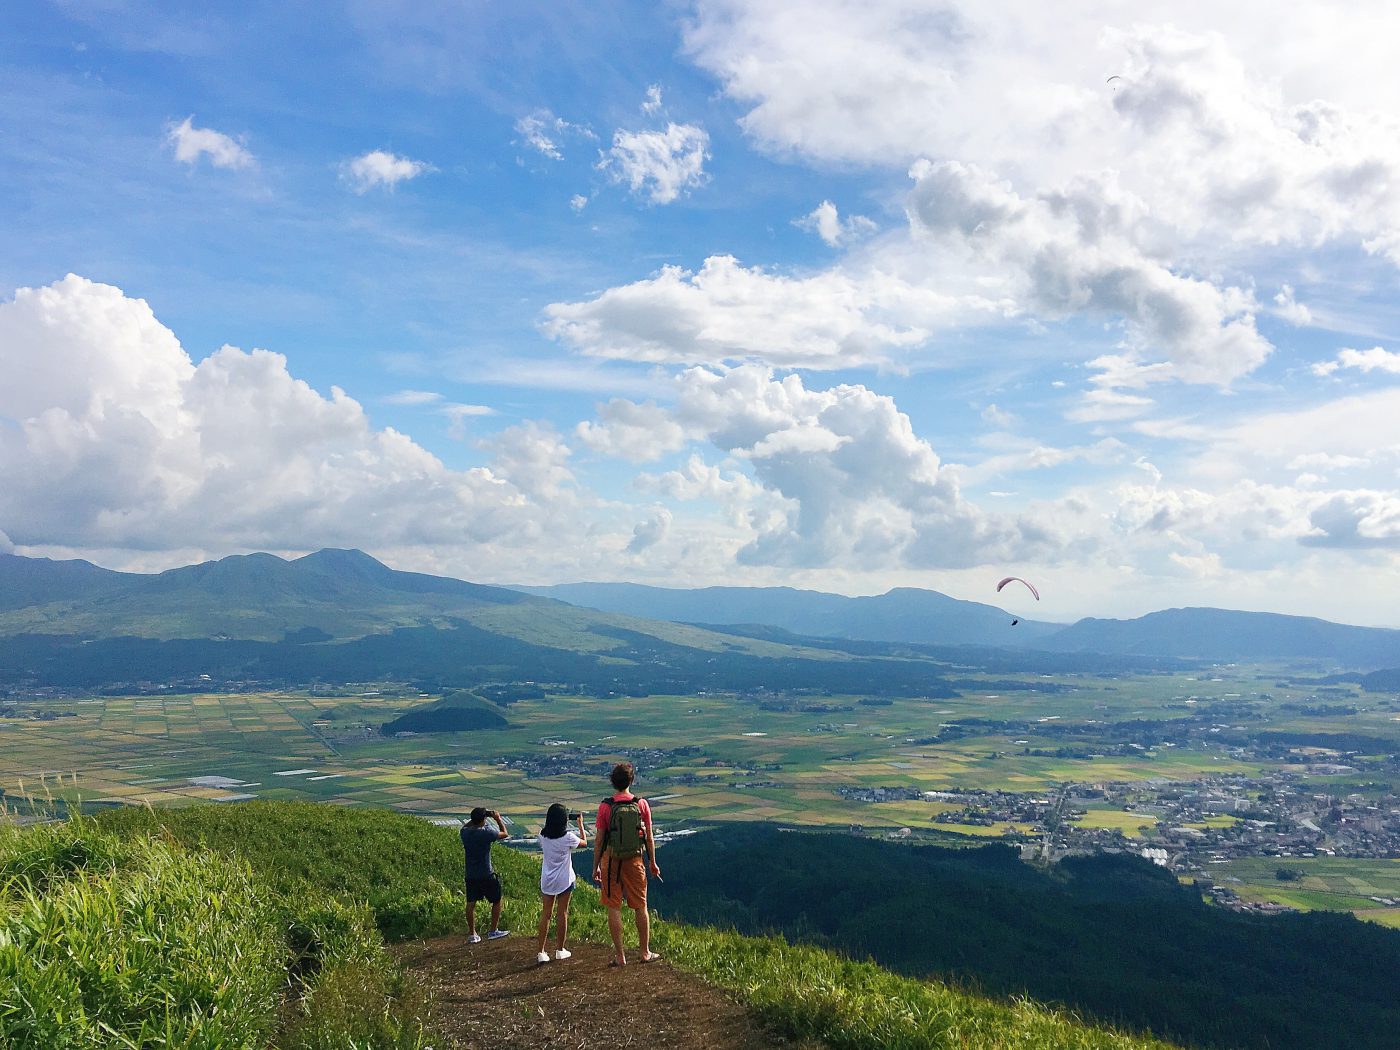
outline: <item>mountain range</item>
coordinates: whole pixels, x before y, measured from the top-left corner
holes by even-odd
[[[1400,630],[1341,625],[1315,618],[1203,608],[1171,609],[1128,620],[1088,618],[1069,625],[1015,618],[1003,609],[926,590],[900,587],[880,596],[857,597],[788,588],[715,587],[690,590],[615,583],[587,583],[507,588],[391,569],[362,551],[326,549],[291,561],[269,554],[240,555],[152,574],[122,573],[88,563],[0,555],[0,638],[191,639],[289,644],[342,643],[409,631],[472,631],[539,654],[564,651],[596,658],[627,649],[699,654],[821,661],[848,655],[953,659],[963,649],[1243,662],[1287,659],[1351,670],[1400,667]]]
[[[689,590],[616,583],[581,583],[516,589],[606,611],[631,610],[634,615],[708,625],[759,625],[802,635],[854,641],[880,641],[942,646],[958,645],[1111,655],[1190,658],[1224,662],[1299,660],[1333,663],[1353,668],[1400,667],[1400,630],[1344,625],[1310,617],[1205,608],[1170,609],[1127,620],[1087,618],[1070,625],[1023,619],[1012,628],[1013,615],[993,606],[958,599],[933,591],[900,587],[878,596],[856,597],[787,588],[717,587]]]

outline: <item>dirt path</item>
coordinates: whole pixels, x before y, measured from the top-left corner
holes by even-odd
[[[433,997],[433,1030],[464,1050],[539,1050],[545,1048],[600,1050],[635,1048],[650,1050],[769,1050],[820,1050],[812,1044],[796,1044],[759,1028],[743,1008],[712,987],[662,961],[644,965],[632,962],[623,970],[609,968],[610,950],[587,942],[571,945],[573,959],[536,964],[533,938],[514,936],[500,941],[471,944],[460,934],[398,946],[395,953]]]

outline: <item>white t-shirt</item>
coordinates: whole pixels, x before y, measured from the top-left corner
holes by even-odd
[[[576,877],[571,864],[571,851],[584,841],[572,829],[559,838],[550,838],[540,835],[538,839],[543,856],[541,882],[541,893],[548,895],[556,895],[571,889],[575,883]]]

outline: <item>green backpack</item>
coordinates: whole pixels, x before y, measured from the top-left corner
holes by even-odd
[[[646,840],[639,798],[634,798],[627,800],[616,800],[611,798],[604,800],[610,807],[610,817],[604,840],[604,846],[612,857],[621,859],[642,856]]]

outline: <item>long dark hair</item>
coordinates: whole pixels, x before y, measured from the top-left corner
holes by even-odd
[[[544,826],[541,833],[545,838],[556,839],[563,837],[568,829],[568,810],[563,804],[553,803],[547,810]]]

